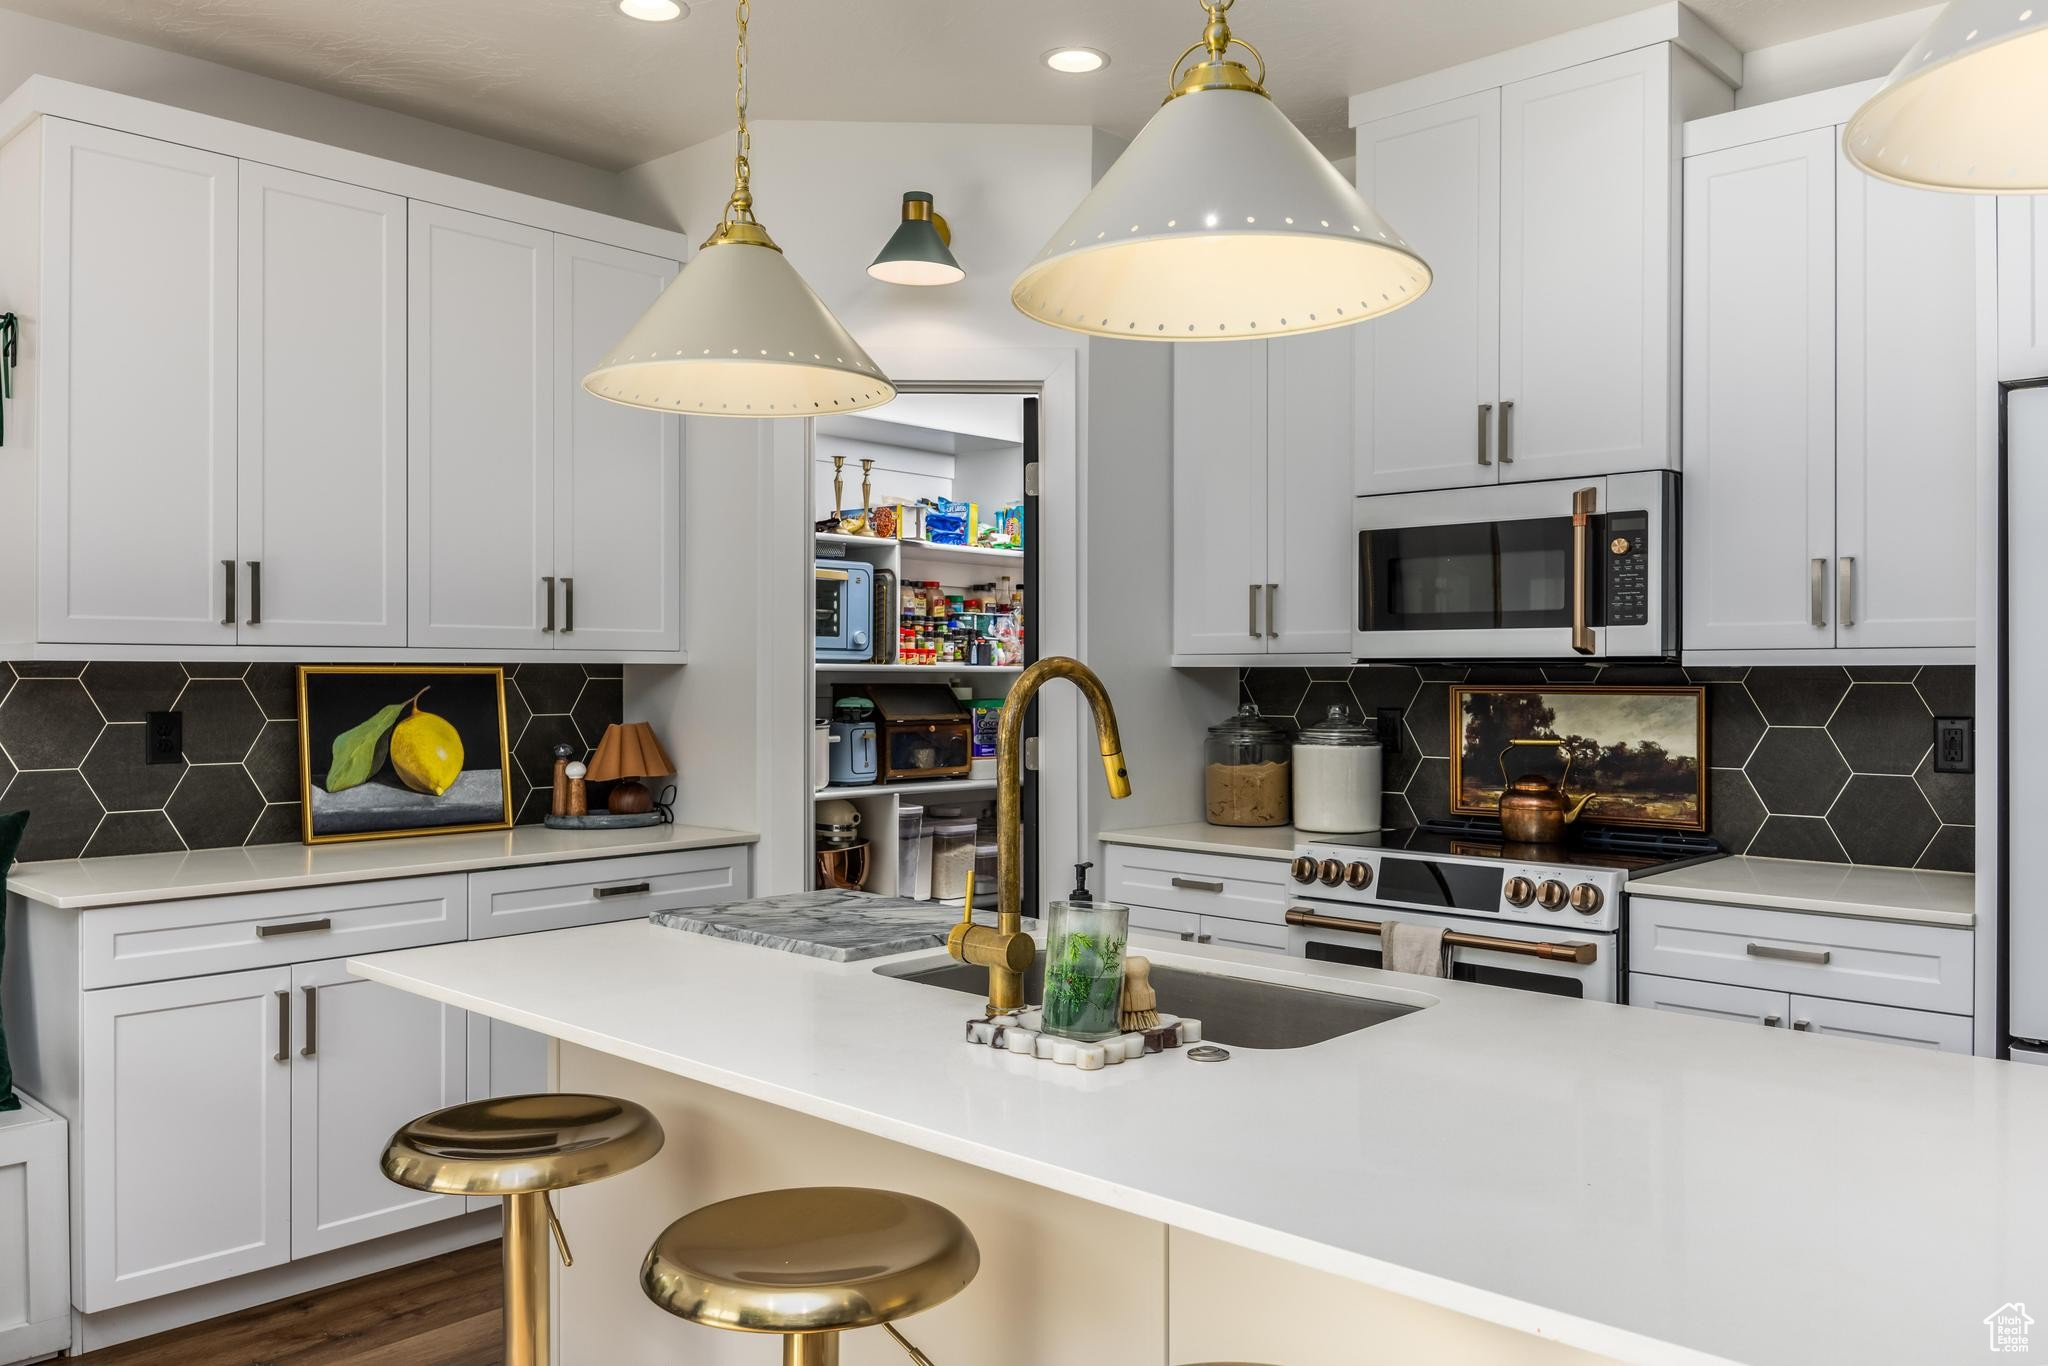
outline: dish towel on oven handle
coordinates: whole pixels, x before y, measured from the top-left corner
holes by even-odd
[[[1382,965],[1386,970],[1440,978],[1448,976],[1448,949],[1443,928],[1401,922],[1389,919],[1382,922]]]

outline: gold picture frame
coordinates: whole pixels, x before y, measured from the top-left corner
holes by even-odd
[[[506,713],[504,670],[499,666],[303,665],[296,670],[302,840],[306,845],[509,829],[513,826],[511,758]],[[401,780],[389,756],[389,743],[401,724],[419,713],[433,717],[458,739],[455,770],[444,790],[430,793]],[[382,732],[354,758],[346,789],[362,790],[365,797],[336,802],[326,787],[341,765],[334,742],[353,732],[367,732],[394,709]],[[489,819],[470,819],[491,808],[484,798],[494,787],[469,761],[477,750],[496,757],[495,814]],[[450,685],[436,701],[442,710],[429,712],[419,702],[438,683]],[[452,797],[455,803],[436,812],[437,804]],[[445,816],[421,822],[421,814]],[[463,783],[472,772],[482,781]]]
[[[1495,815],[1501,788],[1497,751],[1514,738],[1557,738],[1573,742],[1572,792],[1587,792],[1583,779],[1599,776],[1602,762],[1608,764],[1607,788],[1596,784],[1580,818],[1590,824],[1705,833],[1708,829],[1707,689],[1701,685],[1613,687],[1549,684],[1452,685],[1449,691],[1450,809],[1454,815]],[[1546,698],[1600,699],[1600,703],[1555,707]],[[1489,709],[1483,699],[1497,700]]]

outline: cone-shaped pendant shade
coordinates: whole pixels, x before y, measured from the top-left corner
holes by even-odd
[[[1873,176],[1909,186],[1969,193],[2048,193],[2048,0],[1952,0],[1878,93],[1857,112],[1844,133],[1844,151],[1851,161]]]
[[[745,241],[707,244],[582,383],[596,396],[633,406],[698,415],[770,417],[853,411],[887,403],[897,391],[778,249]]]
[[[1054,326],[1088,334],[1170,341],[1241,339],[1317,331],[1376,317],[1418,299],[1432,282],[1430,268],[1267,98],[1255,90],[1207,89],[1179,95],[1161,108],[1012,288],[1012,301],[1023,313]]]

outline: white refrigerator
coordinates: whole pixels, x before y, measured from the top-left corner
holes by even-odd
[[[2043,725],[2037,701],[2048,678],[2048,379],[2007,386],[2003,399],[2004,543],[2002,631],[2004,673],[1999,728],[2003,749],[1999,783],[2003,796],[1998,877],[2003,918],[2007,1027],[2014,1061],[2048,1063],[2048,725]]]

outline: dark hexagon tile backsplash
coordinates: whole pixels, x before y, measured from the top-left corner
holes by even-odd
[[[288,664],[73,663],[38,661],[0,665],[0,810],[27,809],[33,813],[19,856],[23,861],[289,842],[300,839],[295,666]],[[516,755],[528,756],[559,739],[580,746],[586,760],[607,726],[623,718],[623,682],[619,666],[548,663],[506,666],[507,735]],[[143,764],[144,716],[155,709],[182,712],[186,762],[154,766]],[[521,824],[539,823],[548,805],[548,791],[531,781],[514,759],[514,814]],[[551,775],[552,757],[546,754],[541,776]]]
[[[1466,667],[1378,665],[1345,670],[1251,669],[1241,673],[1241,693],[1269,716],[1302,724],[1321,718],[1329,703],[1350,701],[1355,714],[1371,718],[1380,707],[1399,707],[1403,713],[1402,754],[1387,757],[1383,819],[1390,825],[1406,826],[1447,815],[1450,683],[1696,683],[1708,686],[1709,832],[1733,853],[1970,872],[1974,865],[1974,777],[1933,771],[1933,717],[1974,715],[1974,669],[1964,666],[1698,668],[1511,664]]]

